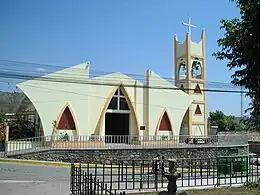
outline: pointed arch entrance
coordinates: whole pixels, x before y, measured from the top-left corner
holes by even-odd
[[[67,105],[63,112],[59,121],[58,120],[57,129],[60,130],[68,130],[66,129],[72,130],[76,130],[76,127],[75,122],[73,118],[72,114],[68,106]]]
[[[54,122],[55,127],[53,130],[53,135],[58,135],[62,137],[64,137],[65,134],[67,134],[70,136],[80,135],[78,133],[78,131],[77,124],[75,116],[72,110],[72,109],[68,103],[63,107],[57,121]]]
[[[121,86],[116,89],[116,90],[108,104],[107,109],[105,113],[104,125],[104,129],[106,138],[105,141],[108,143],[129,143],[129,135],[132,135],[137,134],[137,126],[138,128],[135,112],[132,105],[130,100],[126,92],[122,86]]]

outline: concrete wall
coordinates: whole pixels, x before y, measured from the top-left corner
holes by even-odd
[[[192,103],[192,98],[187,94],[181,90],[174,86],[168,81],[162,78],[158,75],[151,71],[150,70],[149,84],[150,88],[149,89],[150,98],[149,100],[150,112],[149,117],[150,115],[150,130],[149,135],[155,135],[160,121],[160,117],[164,112],[166,110],[170,119],[172,125],[173,131],[173,135],[179,135],[180,127],[183,118],[188,107]],[[153,87],[161,87],[167,89],[157,89]]]
[[[203,54],[203,50],[202,41],[201,39],[198,43],[196,42],[191,41],[190,43],[191,53],[191,54],[200,55],[202,56]]]
[[[186,52],[186,45],[187,45],[185,40],[183,43],[182,43],[178,41],[178,43],[176,49],[176,56],[177,58],[180,57],[184,56]],[[176,38],[177,40],[177,37]]]

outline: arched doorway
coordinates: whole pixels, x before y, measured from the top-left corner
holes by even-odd
[[[79,135],[78,133],[77,122],[75,115],[69,103],[66,103],[61,112],[57,120],[57,121],[54,122],[55,127],[53,130],[53,135],[57,136],[60,140],[66,140],[70,138],[68,137],[71,137]]]
[[[105,138],[106,143],[129,143],[129,136],[135,127],[136,126],[134,121],[134,113],[131,113],[130,104],[129,106],[128,102],[126,98],[126,95],[122,87],[119,87],[116,91],[112,97],[105,114],[105,132],[106,140]]]

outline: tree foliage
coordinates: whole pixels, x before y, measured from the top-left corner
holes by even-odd
[[[0,123],[4,123],[5,121],[5,114],[1,112],[0,113]]]
[[[235,117],[231,115],[226,115],[221,111],[216,110],[215,112],[210,112],[209,115],[210,125],[213,126],[218,126],[218,130],[221,131],[239,131],[243,130],[243,128],[241,124],[237,121]]]
[[[213,54],[217,60],[227,60],[227,67],[231,70],[235,70],[233,75],[231,76],[233,85],[244,87],[247,91],[248,90],[247,94],[251,100],[250,108],[245,111],[250,111],[250,116],[248,120],[246,120],[247,125],[252,129],[256,129],[260,130],[260,27],[259,29],[260,21],[260,0],[232,0],[232,2],[235,2],[237,6],[240,10],[240,18],[234,18],[230,20],[222,19],[221,22],[221,29],[225,30],[224,37],[217,41],[221,50]]]
[[[15,122],[10,124],[9,131],[9,140],[13,140],[29,138],[35,137],[35,130],[36,126],[34,122],[29,121],[21,119],[19,119]]]

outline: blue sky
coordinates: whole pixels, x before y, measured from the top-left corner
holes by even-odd
[[[227,69],[224,61],[216,61],[211,54],[218,49],[216,41],[224,34],[220,29],[220,19],[238,16],[239,12],[234,3],[224,0],[213,1],[205,0],[184,0],[180,1],[166,0],[81,0],[74,1],[70,0],[46,0],[42,1],[28,0],[21,1],[17,0],[0,0],[0,22],[1,26],[0,37],[0,60],[12,60],[68,67],[86,61],[91,61],[91,69],[112,72],[112,71],[128,73],[143,74],[148,68],[164,77],[173,77],[173,37],[176,33],[180,40],[184,40],[187,28],[182,25],[182,21],[186,22],[189,14],[192,19],[192,23],[198,27],[192,29],[192,38],[195,42],[200,39],[202,28],[206,28],[207,70],[207,80],[229,83],[231,72]],[[226,94],[208,93],[209,111],[219,109],[229,114],[240,115],[240,94]],[[35,71],[35,67],[23,64],[18,68]],[[0,89],[8,89],[8,84],[1,82]],[[15,69],[11,65],[5,64],[5,68]],[[245,108],[249,102],[243,97]],[[0,64],[2,69],[4,64]]]

